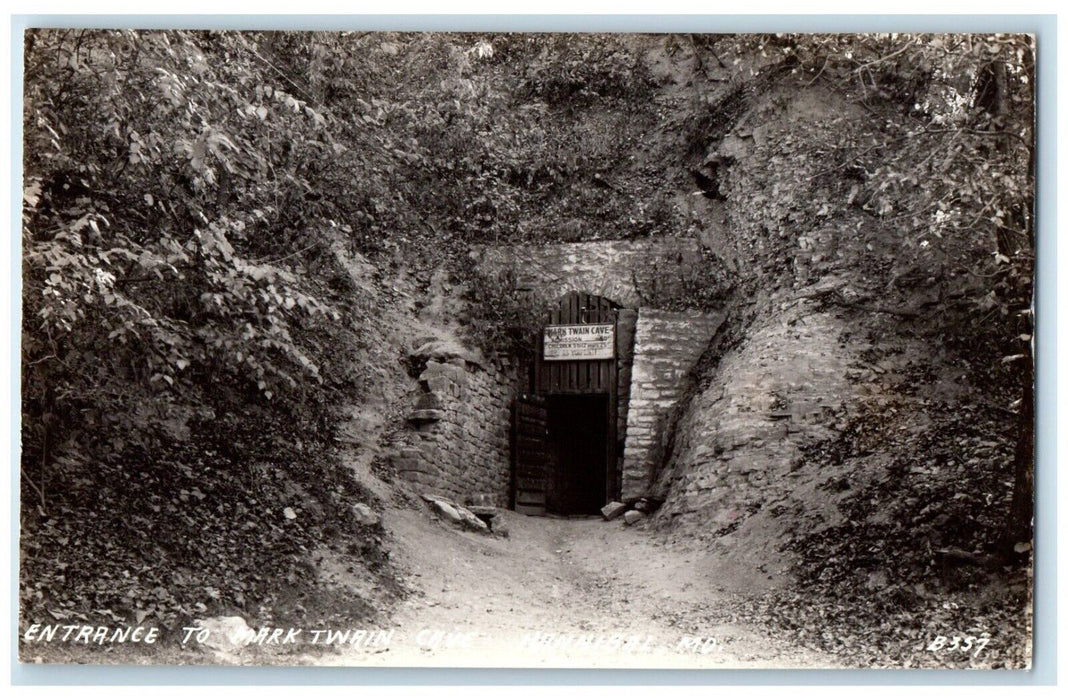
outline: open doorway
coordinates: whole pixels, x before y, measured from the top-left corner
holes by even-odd
[[[550,395],[547,400],[548,426],[548,441],[555,458],[548,509],[552,512],[564,515],[598,514],[604,503],[607,485],[608,403],[608,394],[583,394],[579,395]]]

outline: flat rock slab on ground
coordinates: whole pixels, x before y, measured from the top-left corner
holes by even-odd
[[[441,498],[432,498],[424,495],[424,499],[428,500],[434,510],[448,521],[452,523],[473,531],[484,533],[489,533],[489,527],[484,521],[468,509]]]
[[[432,507],[440,516],[442,516],[449,521],[456,524],[461,524],[463,519],[457,510],[449,503],[443,500],[434,500],[430,502]]]
[[[613,501],[602,507],[601,512],[605,520],[611,521],[612,520],[626,512],[627,506],[622,503]]]

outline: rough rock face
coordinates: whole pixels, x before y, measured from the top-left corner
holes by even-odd
[[[865,124],[868,116],[819,89],[801,88],[788,101],[761,94],[737,114],[731,128],[709,147],[705,166],[716,168],[722,215],[701,239],[727,260],[745,282],[745,298],[735,299],[730,331],[736,339],[702,375],[700,389],[687,400],[653,491],[666,501],[653,521],[693,537],[727,543],[741,527],[751,547],[754,560],[772,562],[780,536],[794,526],[777,515],[794,506],[825,522],[840,517],[832,503],[812,490],[836,473],[834,465],[804,464],[803,451],[815,444],[835,437],[860,398],[871,393],[863,381],[870,341],[843,310],[820,302],[829,295],[877,295],[874,272],[898,254],[894,232],[846,219],[831,222],[819,214],[819,203],[835,196],[819,187],[810,161],[789,156],[798,145],[792,135],[802,122],[813,140],[831,143]],[[896,319],[883,317],[878,322],[891,333]],[[833,127],[824,117],[832,108],[836,117]]]
[[[721,359],[713,381],[696,395],[678,427],[669,469],[662,475],[657,489],[667,497],[660,517],[672,518],[677,525],[695,519],[707,534],[733,529],[748,515],[788,493],[796,491],[800,481],[820,476],[793,472],[802,448],[832,435],[833,415],[864,388],[850,382],[856,349],[840,345],[841,321],[830,314],[817,312],[808,304],[798,303],[755,326],[740,346]]]
[[[833,174],[819,154],[871,128],[871,116],[826,90],[785,82],[773,93],[755,95],[720,139],[709,144],[706,164],[715,164],[722,215],[701,236],[736,271],[742,288],[730,302],[730,319],[717,337],[730,339],[710,353],[697,389],[686,401],[654,492],[666,501],[652,519],[657,527],[689,541],[704,540],[761,575],[792,569],[785,560],[805,556],[802,544],[820,533],[862,521],[862,530],[875,534],[907,499],[899,489],[877,489],[898,467],[932,460],[915,445],[949,443],[936,429],[940,409],[965,414],[990,401],[975,378],[981,375],[980,332],[960,326],[963,310],[951,300],[974,295],[985,283],[960,261],[979,254],[984,242],[966,236],[940,242],[939,254],[928,256],[894,226],[897,219],[867,211],[848,198],[852,181]],[[855,435],[875,424],[874,434],[860,449]],[[952,491],[948,479],[931,477],[930,487]],[[932,519],[933,538],[939,537],[946,523]],[[952,466],[959,457],[943,458],[934,471]],[[995,462],[975,462],[991,473],[999,468]],[[1013,431],[1012,421],[1003,421],[1005,434]]]

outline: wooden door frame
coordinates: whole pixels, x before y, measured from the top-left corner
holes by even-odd
[[[617,500],[621,492],[622,478],[618,449],[618,421],[619,411],[618,364],[621,356],[620,337],[618,330],[618,310],[623,307],[606,297],[572,291],[563,295],[551,313],[547,325],[565,325],[581,323],[612,323],[616,328],[616,347],[613,359],[598,361],[544,361],[544,333],[539,333],[537,355],[534,365],[534,393],[547,398],[556,395],[607,395],[606,408],[606,469],[604,503]]]

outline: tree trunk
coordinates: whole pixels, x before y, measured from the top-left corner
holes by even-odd
[[[1024,373],[1014,464],[1013,492],[1000,547],[1002,557],[1009,561],[1018,557],[1015,547],[1018,543],[1031,543],[1033,534],[1034,494],[1034,354],[1030,352]],[[995,129],[1004,129],[1011,108],[1009,80],[1005,62],[995,60],[989,66],[992,92],[989,98],[989,108],[994,118]],[[997,248],[1002,255],[1015,261],[1024,242],[1018,239],[1017,235],[1010,227],[1000,226],[997,233]],[[1005,300],[1010,308],[1017,308],[1025,300],[1032,299],[1032,283],[1022,290],[1019,284],[1011,284]],[[1033,196],[1027,203],[1028,211],[1016,223],[1027,232],[1027,237],[1034,251],[1033,218]],[[1005,151],[1012,147],[1010,140],[1003,136],[998,141],[998,148]],[[1030,182],[1034,184],[1034,147],[1029,156]],[[1025,326],[1029,335],[1034,333],[1034,319],[1028,314]],[[1028,349],[1033,348],[1033,342],[1028,344]]]
[[[1033,381],[1025,382],[1019,422],[1019,432],[1014,457],[1014,483],[1008,521],[1003,542],[1004,554],[1011,558],[1017,553],[1013,550],[1017,543],[1030,543],[1032,539],[1032,526],[1034,507],[1034,399]],[[1029,376],[1033,377],[1033,372],[1028,371]]]

